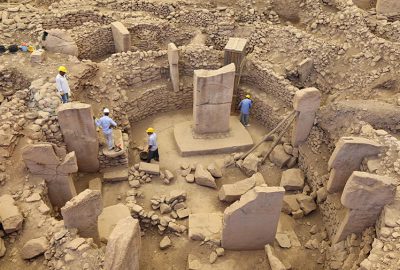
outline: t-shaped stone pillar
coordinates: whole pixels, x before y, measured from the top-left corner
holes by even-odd
[[[218,133],[229,132],[229,122],[234,85],[235,71],[235,64],[232,63],[217,70],[194,70],[194,97],[193,108],[194,124],[193,129],[196,134]]]
[[[48,188],[48,192],[49,198],[53,206],[56,206],[60,208],[64,206],[66,202],[76,195],[76,192],[73,180],[70,174],[77,172],[78,168],[75,152],[71,152],[63,156],[58,156],[60,151],[54,151],[57,147],[49,143],[39,143],[37,144],[29,145],[23,148],[22,157],[26,166],[29,170],[31,174],[38,176],[44,179]]]
[[[91,105],[82,103],[73,102],[64,104],[61,105],[58,110],[58,118],[61,130],[64,137],[64,141],[66,142],[68,151],[75,151],[79,171],[86,172],[96,172],[99,168],[99,163],[98,156],[99,146],[97,134],[93,118],[93,115]]]
[[[293,106],[295,111],[300,112],[296,118],[292,134],[292,145],[296,147],[307,140],[309,134],[314,123],[315,116],[316,112],[320,106],[321,93],[318,89],[314,88],[306,88],[296,92],[294,98],[293,102]]]
[[[174,43],[169,43],[168,46],[168,58],[170,69],[170,75],[174,91],[174,92],[178,92],[179,90],[179,67],[178,69],[179,56],[178,49]]]
[[[78,233],[83,237],[89,237],[94,239],[98,244],[100,241],[98,229],[98,216],[101,214],[103,207],[101,195],[101,191],[86,189],[66,203],[64,207],[61,208],[61,213],[64,220],[64,224],[66,228],[74,228],[78,229]]]

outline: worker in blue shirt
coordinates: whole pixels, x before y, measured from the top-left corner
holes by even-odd
[[[103,112],[104,114],[100,119],[96,119],[95,122],[97,127],[101,127],[104,135],[106,139],[109,151],[114,149],[113,134],[112,127],[116,127],[117,125],[115,121],[109,117],[109,114],[110,112],[108,108],[104,108]]]
[[[249,123],[249,119],[250,109],[252,106],[252,101],[250,98],[252,97],[248,94],[247,94],[244,99],[240,102],[238,107],[240,110],[240,121],[243,125],[247,127],[250,126]]]

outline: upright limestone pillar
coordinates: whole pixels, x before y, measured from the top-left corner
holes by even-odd
[[[97,134],[93,118],[93,113],[90,105],[88,104],[72,102],[74,103],[67,103],[60,106],[58,112],[58,118],[61,130],[69,152],[74,151],[76,155],[79,171],[84,172],[96,172],[99,168],[99,163],[98,156],[99,146]]]
[[[295,111],[300,112],[296,118],[292,134],[292,145],[296,147],[297,146],[306,141],[313,126],[315,118],[316,112],[319,109],[320,105],[321,94],[319,90],[315,88],[306,88],[296,92],[294,97],[293,106]]]
[[[228,42],[224,49],[224,65],[228,65],[232,63],[234,63],[236,68],[235,79],[235,91],[236,89],[242,67],[242,64],[244,60],[246,55],[247,39],[239,38],[229,38]]]
[[[235,64],[232,63],[217,70],[194,70],[194,91],[193,112],[194,124],[193,129],[196,134],[218,133],[229,132],[229,122],[233,92],[234,87],[235,69]]]
[[[125,52],[130,50],[131,44],[131,38],[130,34],[128,30],[122,23],[117,21],[118,22],[115,22],[111,23],[111,27],[115,46],[115,51],[118,52]]]
[[[93,238],[98,244],[100,240],[98,229],[98,217],[101,213],[103,209],[102,199],[101,196],[101,192],[97,190],[86,189],[73,198],[65,204],[65,206],[61,208],[61,213],[64,220],[64,224],[66,228],[77,228],[80,236]]]
[[[179,59],[179,54],[178,49],[174,43],[169,43],[168,46],[168,58],[170,69],[170,75],[174,91],[174,92],[178,92],[179,90],[179,69],[178,65]]]

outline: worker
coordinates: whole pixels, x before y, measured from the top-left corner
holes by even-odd
[[[104,108],[103,113],[104,114],[99,120],[95,119],[96,126],[101,128],[106,139],[107,145],[109,150],[113,150],[115,149],[114,145],[112,128],[117,126],[116,122],[111,118],[109,116],[110,111],[108,108]]]
[[[149,127],[146,131],[146,132],[148,135],[148,153],[147,162],[150,163],[152,158],[153,159],[159,162],[159,157],[157,141],[157,136],[155,132],[154,128]]]
[[[59,72],[56,77],[56,85],[57,89],[61,96],[62,102],[63,103],[67,103],[69,102],[70,88],[68,82],[66,72],[67,74],[67,70],[65,66],[60,66],[58,69]]]
[[[247,127],[251,125],[249,125],[249,120],[250,108],[252,107],[252,103],[251,96],[248,94],[247,94],[244,99],[240,102],[238,107],[240,110],[240,121],[243,125]]]

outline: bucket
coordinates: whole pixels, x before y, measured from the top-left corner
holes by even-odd
[[[146,161],[148,157],[148,152],[144,151],[140,152],[139,156],[142,161]]]

